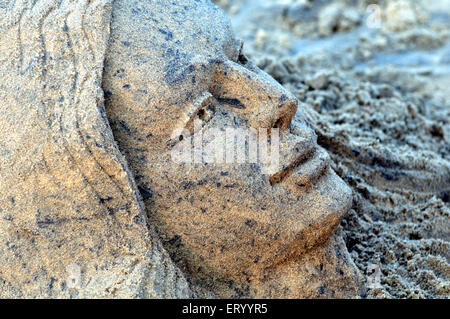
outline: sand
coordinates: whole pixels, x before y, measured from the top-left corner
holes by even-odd
[[[366,274],[371,265],[380,265],[381,281],[378,288],[368,288],[366,298],[450,298],[449,214],[450,168],[450,98],[448,88],[450,84],[450,1],[377,1],[378,7],[369,4],[373,1],[315,1],[283,0],[262,1],[240,0],[219,0],[215,2],[230,14],[236,33],[245,40],[245,53],[263,69],[296,95],[319,137],[319,144],[327,150],[333,160],[333,169],[353,188],[353,206],[341,225],[347,248],[361,273]]]

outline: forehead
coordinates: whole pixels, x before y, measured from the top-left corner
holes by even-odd
[[[171,47],[184,50],[190,53],[207,54],[212,54],[219,55],[231,44],[232,38],[232,33],[229,20],[221,9],[211,3],[210,0],[178,0],[174,1],[160,0],[152,0],[139,3],[141,10],[146,11],[145,18],[145,22],[138,18],[153,34],[152,38],[164,49],[166,47]],[[139,15],[139,6],[135,11],[131,10]]]
[[[122,0],[113,2],[113,10],[111,26],[109,49],[106,68],[108,72],[126,77],[123,73],[127,74],[133,84],[143,90],[148,89],[159,92],[158,96],[180,101],[181,95],[187,95],[194,85],[199,87],[200,69],[196,62],[199,56],[209,59],[233,59],[237,56],[239,48],[237,42],[234,38],[230,22],[221,9],[212,4],[209,0]]]
[[[175,80],[169,69],[175,61],[188,60],[197,55],[209,56],[213,58],[223,58],[227,55],[232,54],[236,47],[236,43],[233,38],[229,20],[222,11],[208,0],[160,0],[128,1],[119,1],[113,16],[113,22],[117,14],[128,21],[121,25],[122,44],[134,45],[138,52],[148,52],[152,54],[148,57],[158,59],[163,65],[167,65],[169,82]]]

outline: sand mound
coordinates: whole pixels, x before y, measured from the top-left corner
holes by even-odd
[[[369,298],[448,298],[450,294],[449,232],[450,150],[450,105],[448,90],[450,76],[449,7],[446,1],[433,1],[433,5],[422,1],[379,1],[380,5],[375,7],[361,1],[338,1],[331,3],[323,1],[274,1],[261,3],[257,1],[216,1],[232,14],[235,29],[246,41],[247,52],[258,64],[299,98],[319,137],[319,144],[328,150],[334,161],[334,169],[354,189],[354,202],[352,210],[342,224],[347,247],[360,271],[365,275],[370,265],[381,265],[381,288],[367,290]]]

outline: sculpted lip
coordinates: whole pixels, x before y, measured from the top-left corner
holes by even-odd
[[[330,159],[328,153],[323,149],[318,147],[309,159],[301,165],[297,166],[285,180],[292,180],[298,187],[302,188],[310,186],[316,182],[322,176],[326,173],[330,165]]]
[[[309,179],[305,177],[307,175],[300,173],[304,171],[311,171],[311,174],[319,174],[323,170],[323,166],[327,166],[329,161],[328,154],[324,151],[317,148],[316,140],[317,140],[315,133],[311,128],[307,127],[300,128],[292,125],[288,134],[282,137],[284,138],[280,145],[281,168],[277,173],[273,174],[269,177],[269,182],[273,185],[283,182],[283,180],[292,175],[304,176],[301,181],[298,182],[301,184],[310,184],[313,180],[313,178]]]

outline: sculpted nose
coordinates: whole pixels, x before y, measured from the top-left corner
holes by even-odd
[[[298,102],[294,95],[285,89],[271,77],[248,61],[238,63],[228,62],[217,62],[214,84],[210,92],[219,102],[235,109],[236,112],[242,114],[249,122],[250,126],[257,129],[264,128],[278,128],[282,134],[279,147],[280,163],[279,171],[271,176],[269,180],[272,185],[279,183],[293,172],[301,163],[306,162],[316,153],[316,136],[306,121],[300,122],[286,130],[291,122],[298,108]],[[302,175],[299,179],[303,184],[307,178]],[[325,158],[323,163],[329,163]],[[316,172],[315,165],[312,170]]]
[[[236,63],[228,61],[225,62],[216,62],[214,83],[210,91],[219,103],[228,105],[247,119],[250,126],[257,129],[264,128],[278,128],[282,132],[279,145],[279,169],[268,178],[272,186],[286,179],[286,183],[298,188],[311,185],[327,171],[329,164],[329,159],[325,151],[317,148],[317,137],[305,119],[289,127],[298,107],[298,100],[271,77],[259,69],[250,62]]]
[[[232,108],[238,113],[242,114],[249,122],[250,126],[257,129],[262,128],[279,128],[281,132],[288,127],[297,109],[298,103],[296,98],[271,77],[248,61],[237,63],[229,61],[221,62],[212,62],[216,64],[215,78],[210,89],[213,95],[219,102]]]

